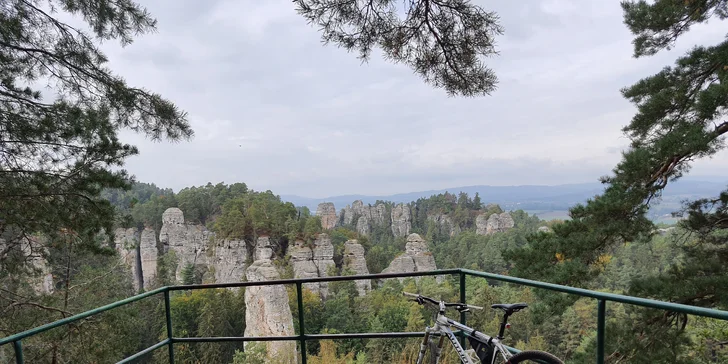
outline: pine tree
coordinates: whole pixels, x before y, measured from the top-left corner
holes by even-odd
[[[435,87],[444,88],[449,94],[466,96],[487,95],[494,91],[497,81],[495,73],[482,63],[481,58],[496,55],[495,37],[503,33],[498,16],[472,4],[470,0],[417,0],[401,2],[394,0],[345,1],[331,0],[294,0],[298,12],[311,23],[322,30],[322,40],[358,53],[359,58],[365,61],[369,59],[373,48],[380,47],[386,59],[409,66],[427,82]]]
[[[639,242],[647,240],[655,226],[645,217],[648,207],[658,200],[664,188],[687,173],[695,160],[711,157],[725,146],[723,135],[728,131],[728,121],[724,121],[728,104],[728,89],[725,83],[728,72],[728,39],[714,46],[696,46],[677,60],[675,64],[622,90],[623,95],[637,106],[637,113],[623,130],[632,142],[611,176],[601,178],[606,187],[602,194],[569,210],[572,220],[553,226],[553,234],[542,234],[532,238],[527,247],[509,251],[504,255],[516,265],[513,274],[563,284],[587,286],[601,272],[599,257],[625,242]],[[721,308],[728,308],[728,295],[720,288],[728,285],[728,248],[725,237],[728,191],[715,198],[689,203],[681,213],[688,218],[680,224],[689,231],[683,264],[657,276],[632,282],[629,293],[682,303]],[[658,0],[653,2],[639,1],[622,1],[626,25],[635,36],[634,57],[649,56],[669,47],[693,25],[706,22],[712,18],[725,19],[728,15],[728,2],[703,0],[689,1]],[[659,347],[668,350],[667,344],[684,341],[665,338],[670,334],[678,334],[686,318],[680,315],[663,315],[659,313],[635,312],[644,318],[628,330],[642,338],[638,345],[651,348],[655,357],[661,357]],[[677,333],[656,327],[663,324],[676,329]],[[630,352],[623,348],[614,348],[615,352],[624,353]],[[554,304],[560,299],[555,296],[549,296]],[[551,307],[568,307],[562,303]],[[614,359],[630,360],[618,355]]]

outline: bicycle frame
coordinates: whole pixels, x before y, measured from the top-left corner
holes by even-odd
[[[443,314],[445,306],[441,304],[440,310],[437,314],[434,327],[427,327],[425,333],[418,356],[416,364],[421,364],[424,359],[431,335],[436,335],[441,337],[436,348],[432,347],[435,357],[435,364],[439,361],[440,356],[444,340],[444,336],[448,338],[458,354],[460,359],[463,364],[475,364],[464,348],[457,339],[450,327],[454,327],[464,333],[467,337],[472,338],[485,345],[491,346],[494,348],[488,364],[494,364],[499,353],[506,362],[512,355],[510,352],[497,338],[486,335],[447,317]]]

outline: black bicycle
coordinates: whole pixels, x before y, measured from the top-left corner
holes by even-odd
[[[445,309],[453,308],[460,312],[468,312],[472,309],[482,310],[482,307],[460,303],[448,303],[417,294],[403,292],[405,296],[412,297],[412,300],[421,305],[431,305],[437,308],[433,327],[426,327],[424,338],[422,342],[416,364],[437,364],[440,357],[445,337],[447,337],[454,348],[463,364],[502,364],[534,363],[563,364],[561,360],[549,353],[541,351],[524,351],[514,354],[501,342],[504,337],[505,330],[508,326],[508,319],[512,314],[528,307],[526,303],[504,304],[493,304],[491,308],[504,310],[504,314],[497,337],[492,337],[460,323],[445,316]],[[451,327],[461,330],[466,336],[472,348],[468,350],[464,350],[452,331]],[[435,342],[434,338],[439,336],[439,340]]]

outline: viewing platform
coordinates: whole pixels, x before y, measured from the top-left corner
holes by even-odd
[[[109,310],[154,296],[160,295],[164,297],[166,320],[166,338],[151,346],[119,361],[118,363],[129,363],[165,347],[168,352],[169,363],[174,363],[176,343],[279,341],[297,341],[299,345],[301,363],[307,364],[306,345],[308,341],[323,340],[387,338],[403,338],[422,337],[424,332],[345,333],[339,334],[307,334],[305,327],[303,293],[304,283],[386,279],[425,276],[438,276],[455,275],[459,280],[459,288],[460,302],[467,302],[466,291],[466,277],[480,278],[569,294],[594,299],[597,303],[597,352],[594,362],[599,364],[604,363],[605,355],[606,308],[608,302],[619,303],[728,321],[728,312],[724,311],[642,298],[594,291],[466,269],[450,269],[411,273],[394,273],[277,280],[270,281],[233,283],[166,286],[107,305],[0,339],[0,346],[13,345],[16,364],[24,364],[23,340],[55,328],[71,324]],[[297,297],[299,331],[297,335],[269,337],[174,337],[172,329],[174,325],[170,309],[170,292],[209,289],[260,286],[295,285]],[[460,315],[460,322],[466,323],[466,315],[463,311]]]

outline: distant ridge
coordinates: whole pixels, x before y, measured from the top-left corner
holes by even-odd
[[[337,211],[356,200],[361,200],[366,204],[372,204],[379,200],[390,201],[396,203],[408,203],[416,200],[447,192],[455,194],[463,191],[472,197],[477,192],[484,203],[499,203],[504,209],[511,210],[522,209],[528,211],[560,211],[564,212],[574,205],[585,201],[603,191],[604,186],[597,182],[587,183],[551,185],[490,186],[486,185],[454,187],[442,189],[374,196],[353,194],[327,197],[323,198],[310,198],[293,195],[281,195],[282,199],[298,206],[307,206],[314,213],[318,204],[322,202],[333,202]],[[686,177],[668,186],[663,193],[662,203],[651,210],[654,215],[664,215],[679,209],[681,200],[715,196],[728,185],[728,177]]]

